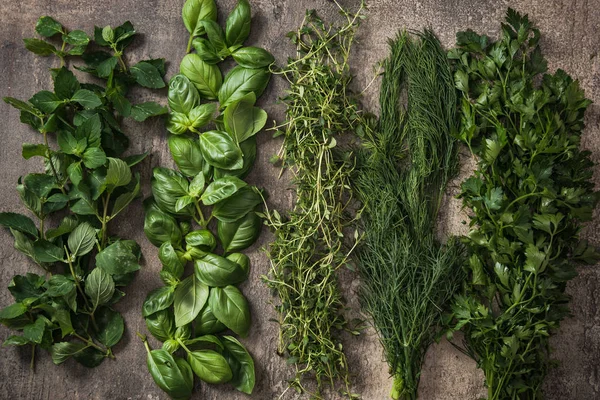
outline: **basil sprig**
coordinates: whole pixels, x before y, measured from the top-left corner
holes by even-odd
[[[238,390],[251,394],[255,381],[253,360],[241,343],[231,336],[214,335],[229,330],[243,337],[248,335],[251,323],[248,301],[236,286],[247,279],[250,265],[248,256],[238,252],[251,246],[260,234],[262,222],[256,213],[263,202],[262,193],[242,180],[250,171],[256,156],[256,134],[264,128],[267,120],[266,112],[254,104],[265,89],[271,76],[268,67],[275,59],[265,50],[254,47],[242,47],[250,29],[250,8],[247,0],[240,0],[227,19],[225,31],[216,21],[216,7],[213,0],[188,0],[183,7],[184,23],[190,34],[187,52],[194,48],[196,53],[186,54],[180,65],[180,73],[170,78],[168,94],[169,112],[166,127],[171,134],[167,142],[177,169],[155,168],[152,183],[152,197],[146,200],[145,232],[150,241],[159,248],[159,257],[163,266],[160,275],[165,286],[151,291],[142,308],[149,332],[163,344],[162,352],[169,354],[180,352],[184,357],[173,356],[180,369],[160,370],[155,359],[167,357],[157,350],[149,351],[149,369],[156,383],[171,396],[182,393],[188,398],[187,383],[180,371],[190,369],[203,381],[210,383],[232,383]],[[230,56],[239,63],[224,78],[218,64]],[[184,277],[184,266],[190,262],[194,264],[194,273]],[[175,377],[169,385],[165,385],[167,375]]]
[[[15,239],[14,246],[39,266],[42,272],[15,276],[8,287],[16,302],[0,310],[0,323],[21,332],[8,338],[4,345],[32,345],[31,367],[34,363],[35,350],[39,347],[49,351],[55,364],[60,364],[72,357],[86,367],[96,367],[106,358],[114,358],[111,348],[119,342],[124,332],[124,318],[112,306],[125,295],[120,289],[130,283],[139,267],[141,253],[138,244],[109,234],[109,223],[122,215],[124,210],[140,193],[140,176],[130,169],[146,157],[146,153],[122,157],[130,142],[120,126],[121,117],[130,117],[141,122],[149,117],[166,113],[166,108],[153,102],[134,104],[126,97],[128,89],[136,84],[152,88],[164,87],[164,59],[144,60],[129,69],[125,62],[125,50],[134,38],[135,32],[129,21],[116,28],[96,28],[95,41],[97,45],[112,48],[112,53],[86,50],[90,38],[82,31],[69,31],[53,18],[45,16],[38,20],[35,31],[51,40],[60,34],[62,43],[59,51],[51,42],[40,39],[25,39],[26,48],[43,57],[54,54],[60,59],[60,68],[51,69],[54,89],[37,92],[27,101],[9,97],[3,100],[19,110],[21,121],[40,133],[39,143],[23,143],[22,154],[25,159],[39,157],[45,167],[43,173],[31,173],[20,178],[17,187],[22,202],[34,218],[11,212],[0,213],[0,224],[10,230]],[[75,68],[101,78],[101,84],[82,83],[65,64],[66,56],[80,56],[86,65]]]

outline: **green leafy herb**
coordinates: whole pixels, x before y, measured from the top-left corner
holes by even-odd
[[[266,213],[267,224],[274,230],[275,238],[268,251],[271,263],[270,274],[262,278],[278,297],[280,332],[279,353],[286,355],[288,362],[296,366],[296,375],[290,384],[299,390],[304,390],[303,377],[315,377],[317,384],[316,397],[320,396],[323,385],[330,384],[334,390],[339,388],[349,398],[357,397],[350,392],[349,368],[340,338],[340,331],[350,328],[343,314],[344,304],[337,280],[337,271],[346,266],[354,245],[345,239],[346,229],[351,223],[347,216],[352,200],[350,181],[355,165],[353,154],[337,145],[337,140],[354,131],[362,124],[362,116],[356,101],[349,88],[352,78],[349,69],[348,60],[355,33],[363,14],[364,3],[360,9],[352,14],[340,8],[345,20],[341,27],[328,26],[312,11],[308,11],[301,28],[287,35],[297,47],[298,58],[290,60],[282,73],[290,83],[287,96],[282,99],[286,106],[286,121],[276,132],[284,138],[282,149],[277,157],[291,171],[296,189],[296,203],[284,219],[275,209]],[[244,86],[234,90],[227,89],[227,78],[219,96],[230,99],[242,94]],[[222,217],[220,222],[231,222]],[[248,75],[245,85],[251,80]]]
[[[460,286],[463,276],[461,269],[463,249],[457,240],[451,239],[443,246],[436,237],[436,227],[439,209],[447,183],[457,172],[456,144],[452,134],[456,131],[457,123],[455,112],[457,101],[450,65],[439,42],[430,31],[424,31],[415,39],[403,32],[390,42],[391,55],[385,62],[380,98],[381,114],[379,126],[374,130],[367,128],[361,134],[363,147],[356,181],[357,193],[364,206],[360,223],[364,238],[359,248],[357,260],[362,279],[361,302],[372,318],[379,335],[394,382],[391,394],[392,399],[416,399],[421,367],[427,348],[440,332],[442,313]],[[403,99],[407,99],[407,106],[402,105]]]
[[[477,168],[473,176],[462,182],[460,198],[471,211],[470,232],[466,241],[471,255],[467,268],[471,278],[464,293],[453,304],[454,328],[464,330],[464,351],[475,360],[484,373],[489,399],[540,398],[542,383],[550,367],[550,336],[569,313],[566,285],[576,275],[575,264],[594,263],[600,258],[597,250],[578,238],[582,223],[590,220],[599,196],[594,190],[590,153],[579,148],[586,110],[590,103],[576,81],[561,70],[545,75],[547,65],[539,46],[540,33],[525,16],[509,9],[498,42],[470,31],[457,33],[457,48],[449,53],[456,63],[455,84],[462,93],[461,124],[458,136],[477,160]]]
[[[14,345],[32,344],[32,369],[36,347],[49,350],[56,365],[72,357],[84,366],[95,367],[106,358],[114,358],[111,348],[119,342],[124,332],[124,318],[111,306],[125,295],[119,288],[128,284],[140,266],[140,247],[132,240],[122,240],[109,234],[109,224],[138,196],[140,189],[139,175],[132,173],[131,167],[144,159],[146,154],[119,158],[127,149],[129,142],[121,127],[122,117],[132,116],[136,121],[165,113],[165,108],[154,103],[132,104],[126,97],[128,89],[137,83],[149,87],[163,87],[164,59],[142,61],[138,65],[145,74],[138,74],[135,68],[128,69],[125,62],[125,51],[136,33],[129,21],[116,28],[95,29],[95,41],[98,46],[112,49],[112,53],[85,50],[90,39],[83,31],[69,31],[53,18],[45,16],[38,20],[36,30],[42,37],[51,38],[60,34],[63,43],[59,49],[42,39],[25,39],[26,47],[35,53],[45,56],[55,54],[60,60],[60,68],[52,69],[53,89],[40,91],[26,101],[8,97],[3,100],[20,111],[20,119],[40,134],[39,144],[24,143],[22,153],[25,160],[40,156],[44,166],[44,173],[31,173],[20,179],[17,188],[22,201],[34,218],[10,212],[0,213],[0,225],[9,229],[15,239],[15,248],[26,255],[46,272],[45,276],[31,274],[14,276],[9,288],[16,302],[0,311],[0,322],[22,332],[22,336],[15,336],[5,344]],[[102,79],[95,84],[81,82],[64,63],[77,56],[86,64],[75,68]]]
[[[265,127],[267,113],[254,105],[270,79],[266,61],[273,59],[265,50],[252,47],[260,57],[247,77],[245,68],[238,66],[223,79],[219,63],[241,47],[250,32],[250,7],[248,1],[241,0],[229,16],[225,30],[216,22],[217,10],[213,0],[187,0],[182,11],[184,23],[190,34],[187,52],[195,48],[197,52],[186,55],[180,63],[180,72],[169,81],[168,99],[169,109],[166,126],[170,134],[168,145],[178,170],[159,167],[154,169],[151,198],[146,200],[145,233],[149,240],[159,248],[159,257],[163,266],[160,275],[165,286],[152,290],[144,303],[143,312],[148,329],[157,340],[163,342],[163,349],[155,353],[165,356],[181,349],[187,354],[186,360],[180,359],[200,380],[214,384],[232,382],[238,390],[251,394],[255,383],[253,361],[246,349],[236,340],[229,336],[213,336],[229,329],[240,336],[247,336],[250,331],[250,310],[246,297],[234,286],[248,279],[250,264],[248,256],[231,251],[246,249],[257,240],[262,223],[256,213],[262,202],[262,193],[242,180],[252,167],[256,156],[256,134]],[[149,369],[157,384],[172,397],[175,389],[187,393],[187,381],[179,379],[172,385],[165,385],[149,360]],[[194,263],[193,274],[185,276],[184,268],[188,262]],[[251,51],[240,57],[246,66],[251,64]],[[54,99],[48,99],[52,107]]]

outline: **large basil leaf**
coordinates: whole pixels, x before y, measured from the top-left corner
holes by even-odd
[[[194,320],[204,306],[208,298],[209,292],[209,288],[195,277],[195,275],[191,275],[182,281],[177,287],[174,294],[174,306],[175,322],[177,327],[188,324]]]
[[[164,268],[170,273],[177,278],[180,278],[184,271],[184,262],[180,258],[173,246],[171,242],[165,242],[160,246],[159,253],[159,258]]]
[[[205,252],[209,252],[213,250],[216,246],[216,240],[214,236],[210,230],[204,229],[196,230],[191,232],[186,235],[185,240],[187,245],[199,248]]]
[[[208,205],[212,205],[233,195],[241,188],[247,186],[247,183],[236,177],[228,176],[216,180],[209,184],[201,197],[203,204]]]
[[[188,353],[188,361],[194,373],[202,380],[208,383],[215,384],[225,383],[231,380],[233,376],[231,369],[226,359],[220,354],[215,351],[206,349],[202,350],[192,351]]]
[[[170,242],[176,245],[181,244],[182,234],[175,218],[159,209],[154,203],[151,204],[154,204],[146,209],[144,225],[144,232],[151,243],[158,247],[162,245],[165,242]]]
[[[257,99],[263,93],[270,79],[270,73],[265,69],[248,69],[240,66],[236,66],[227,74],[223,83],[218,93],[218,97],[221,107],[223,108],[239,100],[249,93],[254,92]]]
[[[216,50],[217,54],[223,59],[231,54],[229,50],[228,46],[225,40],[225,36],[223,31],[219,24],[214,21],[206,20],[202,22],[204,29],[212,47]]]
[[[225,34],[227,43],[230,47],[240,45],[246,40],[250,32],[251,14],[250,4],[249,4],[248,0],[239,0],[236,6],[229,15],[226,22],[226,30]]]
[[[176,207],[177,199],[181,197],[186,196],[188,192],[189,182],[185,176],[177,171],[162,167],[158,167],[153,169],[152,190],[156,204],[164,211],[179,216],[185,216],[190,217],[194,215],[195,209],[191,203],[179,210]]]
[[[181,74],[177,74],[171,78],[169,83],[168,98],[168,103],[171,111],[184,114],[188,114],[192,109],[200,104],[200,96],[196,88],[187,77]]]
[[[240,265],[225,258],[211,253],[209,253],[202,258],[195,261],[195,274],[199,281],[200,281],[211,287],[222,287],[239,283],[243,281],[247,278],[247,275]]]
[[[111,276],[101,268],[94,268],[90,274],[87,277],[85,281],[85,292],[91,300],[95,309],[100,305],[108,303],[112,298],[115,291],[115,284]]]
[[[195,36],[203,34],[202,25],[199,21],[208,20],[216,21],[217,17],[217,9],[214,0],[187,0],[182,9],[182,15],[185,27],[192,36]]]
[[[112,275],[120,275],[134,272],[140,269],[139,258],[141,256],[140,249],[136,242],[131,240],[120,240],[103,249],[101,252],[96,255],[96,266],[103,269],[108,273]]]
[[[21,214],[14,213],[10,212],[2,212],[0,215],[0,224],[6,228],[11,228],[21,232],[29,234],[35,238],[37,238],[38,234],[37,228],[32,220],[28,217]]]
[[[111,347],[115,345],[120,341],[124,331],[124,320],[122,316],[119,312],[115,311],[108,307],[102,307],[96,311],[95,318],[98,329],[96,336],[101,343],[108,347]]]
[[[238,177],[242,179],[246,177],[250,171],[253,165],[256,158],[256,152],[257,148],[256,141],[256,137],[252,135],[252,137],[241,143],[240,144],[240,149],[242,150],[244,163],[242,168],[237,170],[227,170],[215,168],[214,175],[214,179],[219,179],[225,176],[234,176]]]
[[[209,64],[216,64],[223,60],[223,57],[220,56],[215,48],[208,39],[204,38],[193,38],[192,45],[201,59]]]
[[[150,315],[145,318],[146,325],[151,334],[159,341],[164,342],[168,340],[173,338],[175,333],[175,328],[173,315],[170,310],[161,310]]]
[[[202,171],[203,165],[203,159],[200,147],[198,141],[193,140],[182,136],[171,135],[168,140],[168,144],[173,158],[179,169],[183,174],[189,177],[195,176]]]
[[[147,364],[148,369],[156,384],[173,399],[190,399],[193,388],[193,374],[189,365],[185,360],[171,354],[163,349],[150,350],[146,343],[148,353]]]
[[[54,364],[59,365],[67,360],[71,357],[82,352],[82,351],[88,347],[85,343],[81,342],[56,342],[52,347],[50,351],[51,352],[52,360]]]
[[[231,336],[222,336],[222,343],[225,348],[223,354],[232,369],[233,375],[231,382],[236,389],[247,394],[251,394],[255,384],[255,373],[254,362],[251,356],[242,344],[235,338]]]
[[[242,218],[251,211],[258,205],[262,203],[262,198],[257,192],[258,189],[247,186],[240,189],[232,196],[216,204],[213,208],[212,215],[222,222],[234,222]]]
[[[166,122],[166,129],[171,133],[175,135],[180,135],[188,131],[189,127],[190,127],[191,123],[187,115],[182,113],[173,111],[168,116]]]
[[[242,293],[234,286],[229,285],[223,288],[216,287],[211,289],[208,302],[212,311],[218,320],[234,332],[242,337],[246,337],[249,331],[251,322],[248,302]]]
[[[256,47],[242,47],[234,52],[232,56],[237,63],[241,66],[245,68],[264,68],[272,64],[275,60],[272,54],[264,49]]]
[[[217,131],[209,131],[202,134],[199,140],[200,146],[204,160],[214,167],[230,170],[239,169],[243,167],[243,158],[241,150],[225,132]]]
[[[199,133],[199,129],[209,123],[213,118],[217,110],[217,103],[208,103],[196,107],[191,110],[188,116],[189,122],[189,128],[192,132]]]
[[[70,251],[72,255],[77,256],[81,256],[86,254],[90,252],[93,248],[96,242],[96,230],[88,223],[86,222],[81,224],[70,233],[68,240],[68,246]]]
[[[204,335],[218,333],[226,329],[226,326],[219,321],[214,315],[210,307],[207,303],[196,319],[195,322],[195,333],[198,335]]]
[[[267,121],[267,113],[263,110],[254,106],[256,99],[254,92],[250,92],[239,100],[232,103],[225,109],[224,116],[224,123],[226,132],[239,144],[257,133],[264,127]]]
[[[201,95],[208,99],[216,99],[222,84],[222,77],[221,72],[218,66],[209,64],[205,62],[196,54],[188,54],[182,59],[180,66],[180,72],[188,78],[195,86]]]
[[[246,275],[250,274],[249,273],[250,267],[250,260],[248,256],[242,253],[232,253],[226,256],[227,259],[236,263],[240,266]]]
[[[174,287],[170,286],[164,286],[153,290],[148,294],[144,302],[143,307],[143,317],[149,316],[159,311],[164,310],[169,307],[173,304],[174,298]]]
[[[234,222],[226,222],[219,220],[217,226],[218,232],[218,236],[224,251],[229,253],[230,252],[246,249],[256,241],[260,234],[262,226],[262,221],[255,212],[250,212],[244,217]]]

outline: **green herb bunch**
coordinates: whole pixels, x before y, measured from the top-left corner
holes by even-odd
[[[20,111],[21,121],[40,133],[40,143],[23,143],[22,154],[25,159],[40,157],[45,167],[43,173],[32,173],[19,178],[17,190],[24,205],[36,219],[12,212],[0,212],[0,224],[10,230],[15,239],[14,247],[33,260],[44,271],[41,275],[33,273],[15,276],[8,287],[16,302],[0,311],[0,323],[23,333],[8,338],[3,345],[32,345],[31,365],[33,369],[36,347],[50,351],[55,364],[62,363],[71,357],[87,367],[96,367],[107,357],[114,358],[111,348],[120,341],[124,330],[124,318],[112,306],[125,295],[119,288],[128,284],[139,268],[140,248],[136,242],[109,235],[109,225],[138,195],[140,188],[140,174],[132,174],[131,167],[143,160],[147,154],[120,157],[128,146],[128,139],[121,127],[121,118],[129,116],[141,122],[150,116],[166,113],[166,108],[152,102],[132,105],[126,96],[128,88],[136,84],[152,88],[163,87],[164,59],[143,61],[129,68],[125,65],[124,51],[134,38],[135,32],[129,21],[113,30],[109,27],[95,29],[95,41],[98,46],[111,48],[113,53],[86,50],[91,39],[82,31],[69,31],[53,18],[45,16],[38,20],[35,31],[51,40],[58,35],[63,41],[59,51],[49,41],[38,39],[25,39],[26,48],[41,56],[57,55],[61,62],[60,68],[50,70],[54,83],[53,91],[45,90],[36,93],[27,102],[6,96],[5,101]],[[81,83],[64,63],[67,56],[81,56],[86,65],[78,68],[101,79],[102,84]],[[52,137],[56,139],[58,150],[49,142]],[[138,73],[142,68],[153,73]]]
[[[599,195],[593,189],[590,153],[579,149],[585,111],[589,104],[578,84],[562,70],[540,76],[548,68],[538,44],[540,35],[527,18],[509,8],[500,40],[495,42],[472,31],[457,34],[458,48],[450,52],[450,58],[456,60],[455,83],[463,95],[459,136],[478,160],[476,172],[462,184],[460,197],[471,212],[471,230],[466,240],[470,254],[468,268],[471,278],[464,295],[459,296],[453,306],[455,329],[464,329],[464,349],[484,371],[489,399],[541,399],[541,386],[550,366],[550,336],[569,313],[569,297],[565,292],[566,283],[575,276],[577,263],[596,263],[599,253],[578,237],[583,223],[591,219]]]
[[[456,132],[458,120],[455,112],[457,100],[450,64],[437,38],[428,30],[414,39],[404,31],[390,42],[391,55],[385,62],[380,96],[381,114],[378,130],[364,130],[358,171],[355,183],[357,195],[364,205],[360,222],[364,237],[359,247],[357,261],[362,280],[361,301],[365,310],[372,318],[381,340],[394,382],[391,397],[395,399],[416,399],[421,367],[427,348],[441,332],[442,314],[459,288],[464,277],[461,268],[464,253],[462,245],[452,237],[444,246],[436,237],[436,228],[440,205],[448,182],[457,172],[456,142],[452,135]]]
[[[347,397],[355,397],[350,390],[349,370],[339,333],[343,330],[351,330],[343,314],[345,307],[338,284],[337,271],[348,264],[348,258],[355,245],[357,237],[345,239],[347,228],[353,223],[349,215],[352,203],[351,178],[355,165],[355,159],[351,151],[338,144],[338,140],[348,137],[363,125],[363,117],[359,109],[356,98],[349,89],[352,78],[349,69],[348,59],[357,28],[364,17],[364,3],[357,12],[352,14],[340,8],[345,21],[340,27],[326,25],[316,14],[314,10],[308,11],[300,29],[287,35],[297,47],[297,57],[289,60],[282,73],[291,86],[282,100],[286,106],[286,122],[278,128],[275,136],[283,136],[283,145],[275,160],[291,171],[296,189],[296,203],[284,218],[275,209],[266,213],[267,224],[274,230],[275,238],[268,251],[271,267],[269,275],[263,278],[278,298],[280,333],[279,353],[286,356],[288,364],[296,365],[296,376],[289,384],[300,392],[305,390],[303,377],[313,376],[317,382],[315,396],[321,398],[324,385],[343,391]]]
[[[228,329],[242,337],[248,336],[251,321],[248,301],[237,286],[248,278],[250,259],[240,252],[253,244],[261,233],[262,221],[257,214],[263,201],[261,191],[241,180],[250,172],[256,156],[256,134],[266,125],[267,113],[254,105],[269,83],[270,75],[268,67],[275,59],[264,49],[242,46],[250,33],[251,12],[248,0],[240,0],[228,16],[224,31],[217,22],[217,9],[213,0],[188,0],[183,7],[183,21],[190,34],[189,43],[197,52],[185,55],[180,65],[180,72],[170,80],[168,95],[170,111],[167,123],[169,149],[178,170],[160,167],[155,169],[152,184],[153,197],[146,200],[145,232],[150,241],[159,248],[159,257],[163,266],[160,275],[165,285],[150,292],[142,308],[148,329],[155,338],[163,343],[162,349],[151,350],[146,338],[142,337],[148,351],[148,367],[157,385],[173,398],[190,398],[193,387],[193,373],[207,383],[231,383],[240,391],[251,394],[255,383],[254,362],[249,353],[236,338],[221,334]],[[230,56],[238,63],[223,77],[218,64]],[[193,274],[184,277],[187,262],[194,263]],[[175,354],[180,349],[187,357],[187,361]]]

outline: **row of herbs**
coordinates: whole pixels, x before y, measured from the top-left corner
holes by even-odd
[[[111,348],[120,341],[124,331],[124,318],[112,307],[126,294],[120,289],[130,283],[139,269],[140,247],[135,241],[122,239],[109,233],[109,223],[117,219],[140,192],[140,176],[130,169],[146,157],[146,153],[122,157],[130,142],[120,126],[124,116],[142,121],[149,117],[166,113],[167,109],[153,102],[133,104],[126,97],[128,90],[135,85],[154,89],[163,87],[164,59],[143,60],[129,68],[125,61],[125,50],[135,38],[135,30],[129,21],[114,29],[109,26],[95,29],[94,40],[98,50],[87,49],[92,39],[82,30],[69,31],[53,18],[45,16],[37,21],[36,30],[44,39],[24,39],[26,48],[41,56],[57,55],[61,66],[50,70],[54,85],[52,90],[41,90],[26,101],[8,97],[3,100],[20,111],[20,120],[39,133],[39,143],[22,143],[22,157],[28,160],[35,157],[43,162],[44,173],[31,173],[19,178],[17,188],[21,201],[35,219],[13,212],[0,212],[0,224],[9,229],[15,239],[14,247],[33,261],[41,272],[15,276],[8,286],[16,302],[0,311],[0,322],[22,333],[8,338],[3,345],[32,345],[31,368],[37,347],[50,351],[54,364],[60,364],[71,357],[87,367],[96,367],[106,358],[114,358]],[[85,63],[75,68],[97,77],[96,83],[81,83],[64,62],[75,57]],[[61,41],[60,51],[52,42]]]
[[[250,32],[251,12],[248,0],[240,0],[227,18],[224,31],[217,22],[217,9],[213,0],[187,0],[182,11],[183,21],[189,33],[188,51],[196,51],[185,56],[180,65],[180,72],[170,80],[168,94],[169,113],[166,125],[169,132],[168,145],[178,170],[160,167],[153,169],[152,196],[145,201],[145,234],[158,249],[162,266],[160,277],[165,285],[150,292],[143,305],[143,313],[149,333],[163,344],[161,349],[151,350],[146,337],[141,335],[148,352],[148,368],[157,385],[172,398],[190,398],[194,387],[193,373],[204,382],[215,384],[230,382],[236,389],[251,394],[255,383],[254,362],[247,350],[235,337],[225,334],[227,330],[245,338],[249,333],[251,321],[248,301],[238,287],[249,275],[250,259],[240,251],[252,245],[260,234],[262,222],[258,214],[264,199],[261,191],[243,181],[251,169],[256,157],[257,146],[255,136],[267,123],[267,113],[255,104],[270,80],[269,66],[274,60],[271,54],[261,48],[243,46]],[[235,64],[223,78],[219,64],[231,56]],[[185,270],[187,263],[193,263],[193,272],[188,275]],[[178,351],[186,355],[185,359],[177,355]]]

